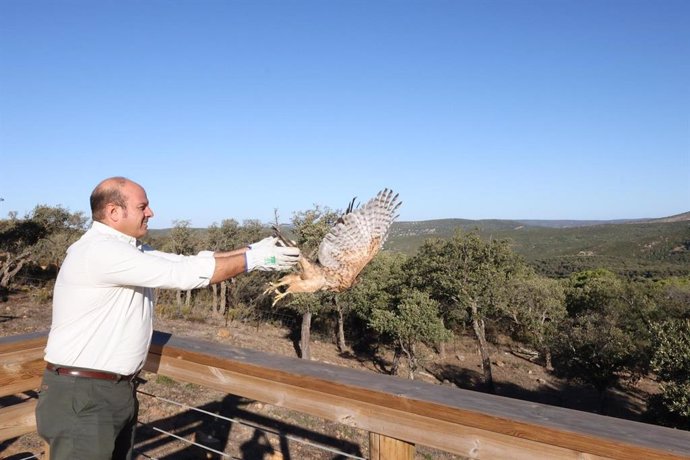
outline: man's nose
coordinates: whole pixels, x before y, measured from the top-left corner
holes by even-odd
[[[146,214],[147,217],[150,218],[154,216],[154,214],[153,210],[149,207],[147,207],[146,210],[147,211]]]

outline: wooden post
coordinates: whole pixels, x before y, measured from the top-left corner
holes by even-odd
[[[369,432],[369,440],[370,460],[414,460],[416,450],[415,445],[407,442],[385,436],[374,432]]]

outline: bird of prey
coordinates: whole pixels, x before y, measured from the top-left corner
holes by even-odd
[[[309,260],[305,255],[301,255],[298,264],[299,272],[287,274],[274,283],[270,283],[269,287],[264,293],[275,293],[273,305],[289,294],[300,293],[310,293],[321,291],[342,292],[350,288],[363,268],[367,265],[380,250],[385,242],[392,222],[399,216],[395,214],[402,203],[398,201],[398,195],[391,190],[385,188],[363,206],[353,209],[354,199],[350,204],[346,212],[330,230],[319,245],[317,260]],[[279,239],[286,240],[278,233]]]

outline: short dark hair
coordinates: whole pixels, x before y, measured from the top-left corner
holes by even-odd
[[[129,180],[123,177],[113,177],[100,182],[93,191],[90,197],[90,203],[93,221],[102,221],[105,217],[105,209],[107,204],[113,203],[121,207],[126,211],[126,199],[121,190]]]

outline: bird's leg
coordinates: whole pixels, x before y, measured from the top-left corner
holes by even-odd
[[[269,282],[267,287],[263,292],[264,295],[268,295],[274,293],[280,293],[280,289],[278,288],[283,284],[277,283],[271,283]]]
[[[264,292],[264,294],[268,294],[272,292],[280,292],[279,289],[281,286],[288,285],[291,281],[285,278],[289,278],[286,276],[276,281],[278,282],[270,282],[268,283],[268,287]]]
[[[269,287],[264,291],[264,295],[267,295],[275,293],[274,299],[271,306],[275,306],[278,302],[280,300],[289,294],[290,294],[289,287],[284,291],[280,292],[280,286],[287,285],[290,283],[286,282],[279,282],[273,283],[268,283]]]
[[[293,283],[300,280],[300,275],[296,273],[293,273],[285,275],[276,282],[269,282],[267,288],[264,292],[265,295],[272,293],[281,294],[280,287],[283,286],[289,286]]]
[[[286,290],[285,292],[279,292],[274,298],[273,303],[272,301],[272,306],[275,306],[278,302],[279,301],[290,293],[290,292]]]
[[[282,277],[276,282],[269,282],[267,287],[264,292],[264,296],[275,292],[273,307],[281,299],[292,292],[291,289],[293,283],[298,283],[301,281],[302,275],[311,265],[309,263],[304,257],[299,257],[298,264],[300,271],[296,273],[290,273]],[[281,286],[288,286],[285,290],[281,292]]]

